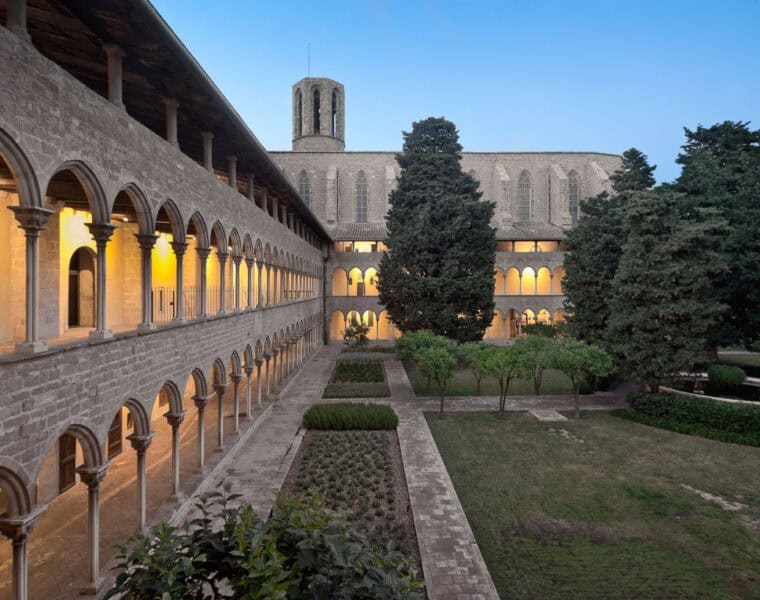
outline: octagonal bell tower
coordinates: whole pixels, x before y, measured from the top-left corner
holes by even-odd
[[[293,113],[293,134],[292,150],[307,152],[340,152],[345,150],[345,101],[343,85],[330,79],[306,77],[297,82],[292,89]]]

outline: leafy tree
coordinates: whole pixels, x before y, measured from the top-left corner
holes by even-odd
[[[725,269],[721,255],[711,248],[709,240],[725,229],[725,222],[714,209],[695,206],[682,195],[671,190],[656,192],[638,192],[629,196],[626,214],[629,231],[618,271],[614,278],[609,324],[611,349],[625,372],[656,390],[663,379],[673,373],[691,369],[696,361],[705,358],[709,332],[725,308],[712,294],[712,280]]]
[[[551,353],[551,366],[561,371],[571,380],[574,397],[574,418],[580,418],[579,392],[581,383],[589,377],[600,377],[609,374],[614,368],[612,358],[603,350],[597,346],[572,338],[565,338],[554,343]]]
[[[493,268],[496,246],[494,229],[490,225],[494,203],[481,201],[477,182],[461,168],[461,147],[454,124],[442,118],[429,118],[414,123],[411,132],[404,132],[403,152],[396,157],[401,169],[397,188],[390,196],[391,207],[387,216],[388,237],[385,242],[390,251],[380,260],[378,289],[380,302],[384,304],[392,321],[404,332],[427,329],[459,341],[479,340],[493,318]]]
[[[454,376],[456,365],[456,359],[449,349],[442,345],[436,345],[424,349],[419,352],[416,358],[417,363],[420,369],[429,379],[434,378],[439,388],[440,396],[440,413],[443,413],[444,405],[444,397],[448,381]]]
[[[506,400],[510,384],[513,379],[524,377],[527,373],[528,369],[524,345],[515,344],[515,345],[503,347],[491,347],[490,351],[486,352],[484,358],[486,373],[496,378],[499,383],[500,390],[499,403],[499,411],[503,413],[505,409]]]
[[[522,355],[526,374],[532,377],[534,385],[534,390],[536,395],[540,395],[540,389],[544,370],[549,364],[552,347],[555,343],[552,339],[540,336],[532,336],[528,335],[519,339],[512,346]]]
[[[481,381],[483,376],[488,374],[485,371],[486,357],[492,347],[480,342],[467,342],[460,345],[458,349],[459,358],[470,368],[476,381],[476,395],[480,397]]]
[[[536,335],[554,339],[558,334],[558,330],[557,326],[550,324],[536,322],[538,323],[532,323],[525,325],[522,329],[522,333],[529,335]]]
[[[612,293],[612,281],[617,271],[625,236],[625,195],[610,196],[604,193],[596,197],[581,201],[580,206],[582,217],[575,228],[568,232],[565,240],[569,250],[564,259],[565,276],[563,280],[564,303],[568,319],[568,328],[573,336],[586,341],[604,345],[607,341],[607,331]]]
[[[652,188],[655,184],[655,179],[653,175],[656,165],[649,166],[647,156],[635,148],[630,148],[623,153],[622,158],[623,158],[621,168],[611,175],[610,179],[614,190],[619,193],[629,191],[643,191]]]
[[[455,342],[443,336],[437,335],[429,330],[423,330],[416,332],[408,332],[402,335],[396,342],[396,350],[397,354],[401,360],[416,360],[422,350],[432,347],[440,347],[444,349],[454,356],[458,356],[458,349]],[[432,376],[428,373],[426,390],[429,392]]]
[[[370,328],[369,326],[365,325],[358,319],[352,317],[346,325],[344,332],[344,341],[347,347],[360,351],[366,350],[369,340],[368,335]]]
[[[724,261],[728,268],[712,280],[712,295],[729,307],[709,335],[712,347],[742,343],[748,346],[760,336],[760,268],[760,199],[760,130],[752,130],[747,122],[726,121],[709,127],[698,126],[695,130],[685,129],[686,141],[676,162],[682,165],[682,172],[675,184],[676,189],[685,193],[695,206],[719,210],[728,221],[729,229],[705,242],[724,255]]]

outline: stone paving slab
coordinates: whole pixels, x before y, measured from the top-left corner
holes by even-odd
[[[547,422],[565,421],[568,419],[558,412],[554,410],[532,410],[528,412],[540,421]]]

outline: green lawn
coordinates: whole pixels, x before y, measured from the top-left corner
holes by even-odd
[[[428,415],[429,423],[495,583],[502,598],[571,599],[602,598],[760,598],[760,449],[681,435],[640,425],[601,413],[585,413],[582,419],[559,423],[541,423],[525,412],[505,415],[482,414]],[[728,511],[682,487],[682,484],[748,506],[736,512]],[[570,439],[549,431],[564,429]]]
[[[476,392],[476,382],[471,370],[467,369],[458,369],[453,379],[448,382],[446,396],[474,396]],[[563,373],[548,368],[544,373],[541,389],[541,394],[572,394],[571,382]],[[420,371],[414,363],[405,363],[406,372],[416,395],[423,396],[429,395],[434,396],[438,395],[438,388],[434,381],[430,384],[430,392],[427,391],[427,379]],[[517,380],[510,383],[509,395],[534,395],[534,389],[532,380]],[[481,382],[481,395],[499,395],[498,383],[494,378],[484,377]]]
[[[720,359],[740,366],[742,365],[751,366],[760,366],[760,353],[750,353],[726,351],[720,351],[718,355]]]

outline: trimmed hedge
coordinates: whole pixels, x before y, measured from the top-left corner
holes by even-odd
[[[746,380],[746,372],[741,368],[736,366],[721,364],[712,364],[707,371],[708,377],[710,382],[717,385],[740,385]]]
[[[748,405],[727,403],[703,398],[688,397],[666,394],[637,394],[628,399],[632,410],[619,410],[613,412],[618,416],[649,425],[660,427],[681,433],[690,434],[726,442],[756,446],[760,446],[760,408]]]
[[[316,404],[308,409],[303,418],[303,426],[308,429],[327,430],[391,430],[396,429],[398,422],[398,417],[389,405],[354,403],[337,403],[335,404]]]
[[[355,361],[357,362],[342,361],[337,363],[331,382],[337,383],[348,382],[360,382],[373,383],[385,381],[384,368],[382,362]]]

